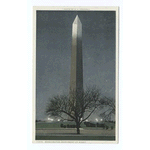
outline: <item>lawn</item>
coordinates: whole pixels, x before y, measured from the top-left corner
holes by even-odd
[[[62,133],[64,129],[60,127],[61,123],[64,125],[70,124],[68,125],[73,125],[76,123],[70,122],[55,122],[51,123],[45,122],[38,122],[36,123],[36,127],[37,131],[41,134],[36,134],[36,140],[104,140],[113,141],[115,140],[115,136],[113,135],[109,135],[105,134],[108,136],[102,135],[104,136],[98,135],[100,136],[94,134],[94,132],[98,133],[99,131],[106,132],[112,132],[114,131],[109,128],[109,131],[106,130],[99,127],[87,127],[83,124],[81,124],[81,128],[83,128],[82,133],[83,131],[87,133],[82,134],[74,136],[74,135],[67,135],[60,136],[56,135],[47,135],[54,133],[56,129],[58,131],[59,129],[59,134],[61,131]],[[114,126],[114,124],[112,123],[104,123],[109,126]],[[66,134],[72,130],[70,129],[68,130],[66,127],[65,131],[69,131],[64,133]],[[75,131],[73,134],[74,134],[77,132]],[[88,135],[86,136],[85,134],[86,134]],[[91,132],[92,130],[92,134]],[[58,127],[58,130],[57,129]],[[50,130],[47,130],[48,129]],[[51,132],[52,130],[52,133]],[[57,135],[57,132],[56,133]]]
[[[75,125],[76,124],[72,122],[56,122],[52,123],[48,122],[40,122],[36,123],[36,129],[49,128],[62,128],[60,127],[61,123],[64,125],[68,125],[67,124],[71,125]],[[81,124],[81,126],[82,128],[87,127],[83,124]]]
[[[48,122],[37,122],[36,125],[36,129],[40,129],[44,128],[42,129],[55,128],[62,128],[60,127],[61,123],[64,125],[68,125],[67,124],[71,125],[75,125],[75,123],[74,122],[52,122],[54,123]],[[113,126],[114,129],[115,125],[114,123],[106,122],[105,124],[110,127],[111,126]],[[83,122],[81,125],[81,128],[89,128],[87,129],[94,128],[92,127],[86,127],[86,124],[85,126]],[[100,127],[93,127],[95,128],[99,128]]]

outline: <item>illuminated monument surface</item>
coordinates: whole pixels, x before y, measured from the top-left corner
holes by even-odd
[[[76,111],[80,111],[80,102],[82,98],[83,84],[83,71],[82,54],[82,25],[80,20],[78,16],[79,15],[77,15],[72,25],[72,41],[71,58],[71,67],[70,84],[70,112],[73,116],[74,113],[72,109],[73,107],[71,106],[75,106],[76,107]]]
[[[83,73],[82,56],[82,25],[80,20],[78,16],[79,15],[77,15],[72,25],[72,42],[71,59],[71,68],[70,85],[70,90],[76,91],[80,91],[79,92],[83,90]]]

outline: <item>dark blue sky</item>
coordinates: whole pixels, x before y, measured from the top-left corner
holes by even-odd
[[[72,24],[77,14],[81,20],[82,26],[82,40],[83,62],[83,79],[84,87],[92,85],[95,85],[101,89],[103,95],[110,97],[115,97],[115,11],[82,11],[78,12],[74,11],[37,11],[36,51],[36,119],[43,119],[46,117],[44,113],[46,105],[48,98],[58,94],[68,93],[69,89],[70,76],[71,56]]]

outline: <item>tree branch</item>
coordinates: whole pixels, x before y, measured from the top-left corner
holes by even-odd
[[[96,107],[95,107],[87,117],[80,122],[80,124],[84,121],[91,116],[91,114],[95,111]]]

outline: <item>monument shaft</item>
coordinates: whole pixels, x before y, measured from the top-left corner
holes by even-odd
[[[78,16],[79,15],[77,15],[72,25],[72,42],[71,59],[71,68],[70,85],[70,90],[73,91],[79,92],[83,90],[83,72],[82,55],[82,25],[80,20]]]
[[[83,75],[82,52],[82,25],[80,20],[78,16],[79,15],[77,15],[72,25],[72,42],[71,59],[71,67],[70,84],[70,115],[71,113],[74,117],[78,111],[79,114],[81,106],[80,105],[82,100],[83,84]],[[70,116],[68,119],[71,120]],[[74,112],[74,108],[76,108],[75,110]]]

